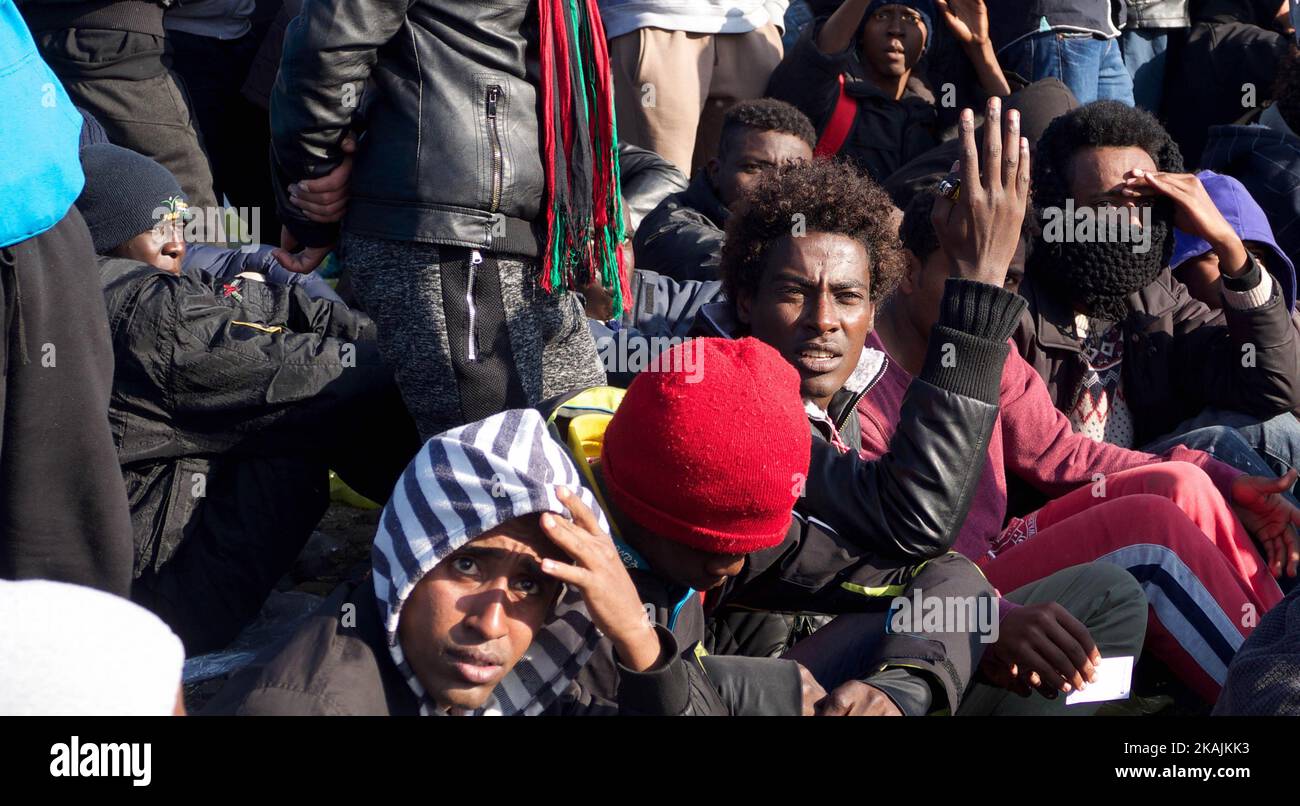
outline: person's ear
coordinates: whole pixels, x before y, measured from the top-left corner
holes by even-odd
[[[898,286],[898,291],[909,295],[915,292],[920,285],[921,275],[924,270],[922,261],[910,250],[905,249],[904,253],[907,261],[907,269]]]
[[[708,161],[705,166],[706,175],[711,185],[716,189],[717,185],[718,175],[721,164],[719,158],[715,156]]]
[[[751,324],[751,311],[753,299],[751,293],[745,290],[738,290],[735,302],[735,309],[738,320],[747,326]]]

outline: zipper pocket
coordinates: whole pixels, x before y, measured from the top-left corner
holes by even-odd
[[[491,197],[489,212],[497,212],[501,202],[503,178],[502,173],[503,153],[499,136],[497,113],[498,101],[502,88],[498,85],[492,85],[487,88],[486,97],[486,112],[492,156],[492,178]]]
[[[476,308],[474,300],[475,267],[482,263],[483,259],[479,250],[473,249],[468,264],[468,271],[466,297],[466,305],[468,313],[467,344],[466,358],[470,361],[477,361],[476,316]]]

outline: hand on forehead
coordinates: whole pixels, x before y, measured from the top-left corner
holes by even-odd
[[[532,513],[505,522],[477,537],[461,547],[460,551],[471,551],[514,563],[520,562],[538,566],[543,559],[567,560],[567,556],[545,534],[540,527],[540,513]]]
[[[1156,172],[1160,170],[1149,153],[1139,147],[1085,147],[1076,152],[1070,161],[1067,179],[1071,196],[1080,204],[1089,204],[1102,200],[1120,201],[1138,195],[1152,195],[1153,191],[1142,189],[1135,194],[1124,190],[1124,180],[1131,170],[1138,169],[1147,172]]]

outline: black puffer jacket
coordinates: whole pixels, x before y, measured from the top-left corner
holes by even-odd
[[[694,177],[686,190],[668,196],[645,218],[633,241],[636,268],[652,271],[680,282],[718,280],[724,229],[729,212],[715,193],[705,171],[701,170]]]
[[[527,0],[446,3],[429,0],[359,3],[352,0],[309,2],[288,27],[271,103],[271,130],[281,217],[304,245],[326,245],[336,237],[336,227],[311,222],[287,209],[286,184],[327,173],[341,161],[340,143],[350,126],[365,124],[351,177],[351,198],[344,229],[371,237],[463,246],[531,256],[539,254],[539,235],[533,226],[542,210],[544,179],[538,123],[538,31],[536,4]]]
[[[627,215],[630,235],[634,235],[646,217],[669,195],[687,189],[688,180],[677,167],[654,152],[625,142],[619,142],[620,185]]]
[[[1209,166],[1197,162],[1207,142],[1209,128],[1230,124],[1272,98],[1272,86],[1279,62],[1287,53],[1290,38],[1268,28],[1272,16],[1258,0],[1210,0],[1196,8],[1196,20],[1190,31],[1179,66],[1178,80],[1167,82],[1162,109],[1168,131],[1180,148],[1188,168]]]
[[[219,646],[241,626],[236,612],[229,623],[195,609],[203,593],[170,591],[172,572],[163,569],[193,537],[225,546],[204,567],[208,580],[234,573],[245,587],[256,574],[271,574],[270,586],[286,568],[232,568],[231,558],[256,535],[283,541],[298,533],[304,541],[327,504],[323,471],[332,466],[363,494],[383,501],[413,449],[413,426],[402,416],[391,372],[379,359],[372,321],[342,305],[309,298],[300,288],[235,279],[228,284],[200,273],[173,275],[137,261],[101,258],[100,267],[115,367],[108,417],[127,492],[135,544],[136,595],[171,624],[192,651]],[[182,565],[193,566],[193,548]],[[254,614],[261,601],[248,603]],[[309,466],[320,472],[309,480]],[[366,451],[351,446],[361,440]],[[282,563],[291,564],[296,549]]]
[[[1278,108],[1274,103],[1257,116],[1259,125],[1216,126],[1211,128],[1201,164],[1206,169],[1232,176],[1242,182],[1251,196],[1264,210],[1278,243],[1293,262],[1300,261],[1300,139],[1281,116]]]

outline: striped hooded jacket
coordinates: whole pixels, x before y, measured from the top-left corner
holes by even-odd
[[[206,709],[213,713],[340,715],[436,715],[441,711],[426,693],[408,663],[397,629],[402,609],[419,580],[460,547],[511,519],[544,512],[567,514],[555,495],[560,484],[578,492],[604,525],[604,517],[565,451],[548,437],[546,424],[536,410],[510,410],[432,438],[403,472],[382,515],[372,552],[373,573],[363,584],[339,588],[266,666],[239,673]],[[618,691],[592,693],[575,680],[593,652],[609,647],[590,619],[577,590],[565,589],[527,652],[498,685],[480,715],[664,713],[663,682],[684,678],[687,673],[669,633],[660,630],[670,662],[662,668],[639,674],[621,667]],[[693,699],[720,713],[711,700],[702,692]]]

